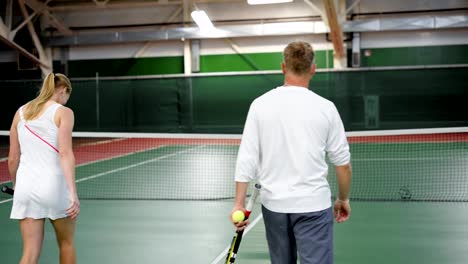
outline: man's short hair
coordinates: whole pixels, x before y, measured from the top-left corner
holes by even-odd
[[[296,75],[304,75],[309,73],[311,67],[314,62],[314,52],[312,47],[308,42],[296,41],[298,42],[293,42],[289,44],[284,50],[283,54],[284,58],[284,63],[287,71],[292,73]]]

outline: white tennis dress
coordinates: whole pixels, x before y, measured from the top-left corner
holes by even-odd
[[[20,107],[20,120],[17,127],[21,155],[18,171],[17,169],[15,192],[10,219],[21,219],[28,218],[39,219],[48,218],[53,220],[66,217],[66,209],[70,206],[69,197],[69,193],[61,166],[58,150],[58,128],[54,121],[55,114],[58,108],[63,106],[57,103],[48,107],[42,115],[36,119],[25,121],[23,114],[23,109]]]

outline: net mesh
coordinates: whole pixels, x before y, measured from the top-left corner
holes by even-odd
[[[77,166],[76,171],[77,188],[81,199],[137,199],[160,200],[206,200],[229,199],[234,198],[235,186],[233,178],[241,135],[154,134],[94,133],[75,133],[73,143]],[[375,201],[468,201],[468,128],[456,128],[454,129],[402,130],[374,132],[352,132],[347,134],[352,156],[353,178],[351,199]],[[0,182],[4,185],[10,185],[7,167],[8,133],[3,133],[0,137]],[[337,185],[333,166],[329,166],[329,181],[333,194],[337,194]],[[4,193],[1,198],[8,198]]]

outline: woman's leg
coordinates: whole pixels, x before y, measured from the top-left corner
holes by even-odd
[[[38,263],[39,258],[42,246],[44,235],[44,219],[38,219],[26,218],[19,221],[22,236],[23,242],[23,254],[20,261],[20,264],[34,264]]]
[[[63,218],[50,221],[54,227],[60,251],[60,264],[76,264],[76,256],[74,240],[75,224],[76,222],[67,217],[68,218]]]

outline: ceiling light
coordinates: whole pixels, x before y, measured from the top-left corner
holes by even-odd
[[[273,4],[280,3],[293,2],[293,0],[247,0],[248,4],[252,5],[267,4]]]
[[[200,29],[202,31],[211,31],[215,29],[215,28],[211,21],[207,15],[205,11],[201,10],[196,10],[191,13],[191,15],[193,19]]]

